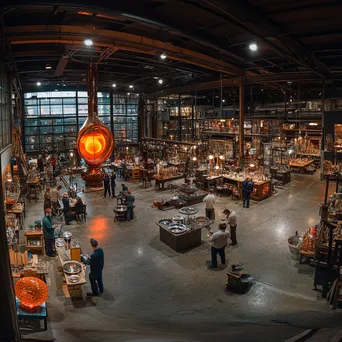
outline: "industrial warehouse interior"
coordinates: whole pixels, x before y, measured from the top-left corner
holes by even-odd
[[[342,2],[334,0],[281,1],[261,0],[209,0],[43,1],[2,0],[0,4],[0,255],[1,341],[28,342],[46,341],[190,342],[240,341],[245,342],[342,342],[342,143]]]

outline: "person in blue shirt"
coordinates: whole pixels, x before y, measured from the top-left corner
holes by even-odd
[[[250,204],[250,197],[254,187],[254,182],[248,177],[243,181],[242,186],[243,208],[249,208]]]
[[[45,251],[47,256],[52,257],[54,256],[54,231],[55,225],[52,224],[52,212],[51,208],[47,208],[45,211],[45,215],[42,221],[43,230],[45,246]]]
[[[104,253],[102,248],[98,247],[98,243],[95,239],[91,238],[90,243],[93,250],[93,254],[90,257],[86,262],[90,267],[89,279],[91,284],[91,288],[92,292],[87,292],[87,296],[91,297],[94,296],[98,296],[100,292],[102,294],[104,291],[102,276],[102,273],[104,265]]]

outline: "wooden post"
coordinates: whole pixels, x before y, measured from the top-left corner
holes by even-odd
[[[241,77],[241,82],[239,86],[239,154],[240,164],[242,171],[244,168],[244,86],[242,78]]]

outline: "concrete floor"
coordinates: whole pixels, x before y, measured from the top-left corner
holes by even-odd
[[[53,336],[59,341],[223,341],[284,341],[308,328],[320,328],[339,327],[342,316],[340,311],[333,312],[317,292],[312,291],[314,269],[308,265],[300,265],[288,252],[287,238],[297,231],[303,231],[310,225],[318,223],[318,203],[323,199],[324,187],[317,175],[294,175],[291,183],[270,198],[260,202],[253,202],[250,209],[243,209],[240,203],[224,197],[217,197],[216,218],[220,217],[224,208],[236,210],[238,217],[238,245],[228,249],[226,253],[230,264],[240,262],[246,264],[246,269],[257,280],[248,294],[240,295],[225,291],[226,269],[222,268],[213,271],[206,269],[210,259],[210,248],[203,230],[202,246],[183,254],[177,253],[159,241],[159,230],[155,223],[162,218],[174,216],[178,210],[162,211],[151,207],[153,200],[170,197],[172,191],[158,192],[153,188],[145,189],[138,183],[128,182],[136,198],[135,219],[130,222],[113,222],[113,208],[116,204],[116,199],[103,199],[102,191],[82,194],[88,205],[88,220],[86,224],[69,226],[74,238],[80,241],[84,252],[90,253],[89,238],[93,237],[98,240],[105,253],[104,285],[106,293],[100,298],[87,299],[83,302],[71,302],[66,300],[60,288],[61,280],[57,273],[54,258],[48,282],[50,293],[48,305],[50,323],[48,331],[39,333],[34,336]],[[42,215],[42,201],[28,204],[26,226]],[[198,204],[199,214],[204,214],[204,204]],[[84,293],[90,288],[85,285]],[[217,224],[211,228],[216,231]]]

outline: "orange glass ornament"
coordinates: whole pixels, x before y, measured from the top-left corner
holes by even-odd
[[[30,309],[38,307],[45,302],[48,298],[48,288],[45,282],[38,278],[34,277],[25,277],[18,280],[15,285],[15,292],[17,297],[20,301],[21,305]]]
[[[88,72],[88,116],[85,122],[79,132],[76,143],[78,152],[87,164],[90,167],[82,173],[82,177],[85,181],[87,186],[102,186],[102,174],[100,168],[103,163],[111,156],[114,148],[114,138],[112,132],[102,123],[97,114],[97,64],[90,64]]]

